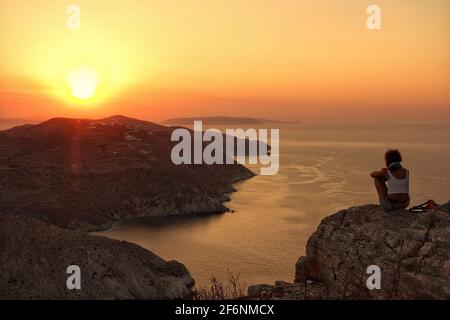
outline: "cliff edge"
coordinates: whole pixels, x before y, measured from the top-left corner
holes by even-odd
[[[450,202],[431,212],[413,213],[406,210],[400,210],[388,212],[375,205],[359,206],[340,211],[324,219],[308,241],[306,248],[306,256],[300,257],[296,264],[295,280],[293,284],[279,281],[273,285],[259,285],[249,287],[249,298],[317,299],[450,299]],[[381,289],[368,289],[366,282],[372,273],[368,273],[368,266],[379,266]]]

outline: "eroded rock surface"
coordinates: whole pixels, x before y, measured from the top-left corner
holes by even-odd
[[[0,215],[0,299],[182,299],[191,297],[194,282],[184,265],[175,261],[166,261],[140,246],[130,243],[87,234],[83,232],[65,229],[24,216]],[[66,274],[68,265],[78,265],[81,269],[81,290],[68,290],[66,282],[70,274]]]
[[[361,206],[343,210],[324,219],[308,241],[306,249],[306,256],[300,258],[296,265],[295,283],[291,284],[282,283],[262,290],[260,296],[290,299],[308,299],[343,298],[368,299],[450,299],[450,202],[433,212],[413,213],[406,210],[400,210],[388,212],[375,205]],[[371,264],[381,268],[381,289],[369,290],[366,284],[368,278],[367,269]]]

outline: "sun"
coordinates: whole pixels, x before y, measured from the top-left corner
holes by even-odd
[[[89,68],[77,68],[79,69],[74,69],[68,72],[67,76],[67,80],[72,96],[78,99],[87,100],[93,98],[95,95],[100,82],[99,74],[93,69]]]
[[[109,99],[113,98],[122,88],[118,84],[115,71],[113,65],[112,67],[94,59],[88,59],[91,61],[67,61],[56,69],[53,81],[52,90],[53,94],[59,97],[62,103],[66,106],[79,109],[79,108],[86,109],[101,108],[105,106],[104,102]]]

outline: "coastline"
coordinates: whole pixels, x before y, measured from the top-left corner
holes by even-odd
[[[225,214],[229,213],[233,213],[235,211],[223,205],[223,210],[217,210],[205,211],[193,212],[189,214],[163,214],[151,216],[146,216],[146,215],[127,217],[119,220],[115,220],[110,223],[103,225],[94,226],[94,228],[90,228],[85,230],[83,228],[82,230],[90,234],[95,234],[99,233],[98,236],[102,232],[113,230],[117,226],[123,223],[131,222],[136,221],[143,219],[147,221],[158,220],[170,219],[172,218],[176,219],[180,218],[185,219],[192,219],[212,216]],[[220,202],[222,205],[231,201],[230,195],[239,191],[235,186],[244,182],[256,176],[253,170],[248,169],[254,174],[252,176],[238,179],[234,182],[232,182],[232,188],[235,190],[223,194],[224,200]]]

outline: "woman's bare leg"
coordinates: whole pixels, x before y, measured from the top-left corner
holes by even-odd
[[[387,188],[385,180],[380,178],[374,178],[374,182],[378,195],[379,200],[381,203],[381,201],[387,194]]]

